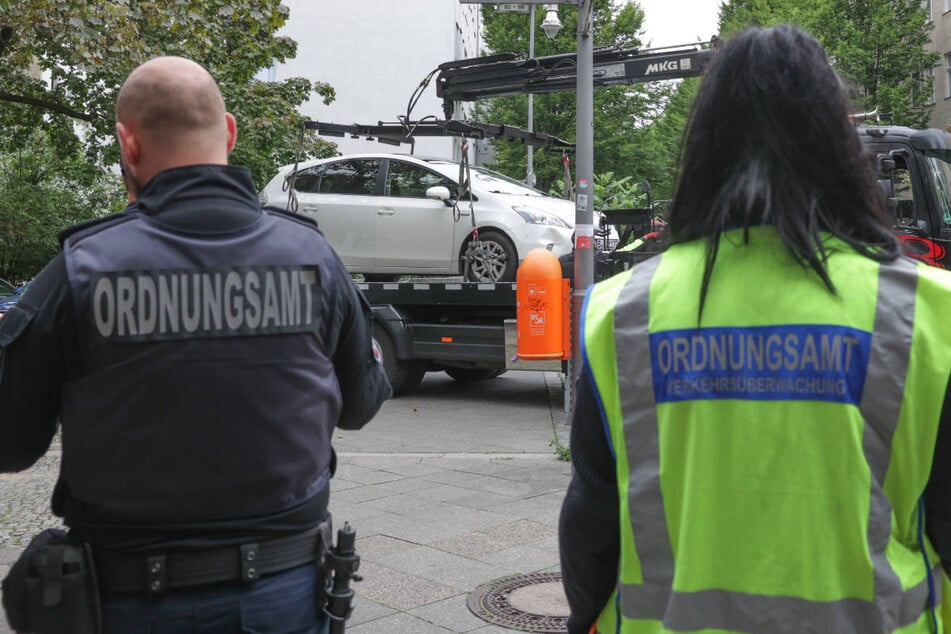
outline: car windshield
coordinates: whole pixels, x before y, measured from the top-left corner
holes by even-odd
[[[7,295],[11,295],[15,292],[16,288],[11,284],[5,280],[0,279],[0,296]]]
[[[502,174],[480,166],[470,165],[471,179],[481,189],[489,193],[541,197],[550,198],[549,194],[530,187],[519,181]],[[439,166],[444,174],[451,177],[454,181],[458,181],[458,163],[452,163],[444,161],[430,161],[430,165]]]
[[[473,173],[472,179],[479,182],[483,188],[487,189],[491,193],[531,196],[548,197],[548,195],[541,191],[530,187],[521,182],[497,172],[481,167],[472,166],[470,168]]]
[[[929,149],[924,151],[929,171],[929,175],[933,182],[939,208],[945,226],[951,226],[951,150],[944,149],[940,150]]]

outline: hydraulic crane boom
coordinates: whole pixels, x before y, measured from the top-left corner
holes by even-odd
[[[506,54],[448,62],[440,66],[436,84],[437,96],[443,98],[443,109],[447,119],[451,119],[455,101],[465,101],[528,93],[544,93],[574,90],[577,84],[577,54],[570,53],[521,60],[513,54]],[[654,49],[599,49],[594,52],[593,82],[596,87],[700,76],[707,65],[718,39],[707,43]]]

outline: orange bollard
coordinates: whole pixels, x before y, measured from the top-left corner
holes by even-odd
[[[568,330],[569,316],[568,311],[569,281],[563,279],[561,266],[557,256],[545,249],[538,248],[530,250],[518,269],[516,279],[517,319],[517,356],[521,359],[568,359]]]

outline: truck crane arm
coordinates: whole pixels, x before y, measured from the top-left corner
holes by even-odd
[[[494,138],[523,143],[531,146],[567,150],[573,149],[573,144],[551,135],[523,130],[513,126],[486,123],[468,120],[446,120],[424,119],[413,121],[402,119],[396,122],[386,122],[380,121],[375,124],[341,124],[311,120],[303,122],[303,130],[314,130],[318,135],[338,137],[362,137],[391,145],[411,144],[412,148],[411,153],[415,150],[415,138],[424,136],[431,137],[450,136],[477,139]]]
[[[577,83],[577,53],[570,53],[534,58],[522,59],[512,54],[506,54],[448,62],[440,65],[436,83],[437,96],[443,99],[443,110],[447,119],[451,119],[455,102],[531,93],[545,93],[575,90]],[[594,51],[593,83],[595,87],[692,77],[702,74],[719,42],[715,37],[711,42],[652,49],[599,49]]]

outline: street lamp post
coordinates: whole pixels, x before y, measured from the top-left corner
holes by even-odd
[[[527,172],[525,182],[529,187],[534,187],[536,181],[534,171],[534,148],[530,143],[527,147]],[[536,5],[532,4],[530,8],[530,24],[529,57],[530,59],[534,58],[535,22],[536,10]],[[529,133],[534,132],[534,104],[533,93],[528,93],[527,98],[527,129]]]
[[[574,283],[572,293],[572,346],[571,375],[568,380],[572,384],[580,366],[576,359],[580,338],[579,326],[584,296],[594,281],[593,177],[593,78],[594,74],[593,51],[593,0],[558,0],[548,3],[537,0],[528,0],[525,4],[548,4],[556,6],[560,4],[572,4],[578,6],[577,51],[576,185]],[[498,4],[493,0],[458,0],[464,4]],[[573,390],[569,384],[567,399],[573,411]]]
[[[542,25],[542,29],[550,39],[554,39],[563,26],[557,15],[557,5],[547,4],[543,6],[547,13]],[[534,146],[527,145],[527,165],[526,184],[533,187],[536,181],[534,170]],[[532,4],[530,8],[530,25],[529,58],[534,58],[536,5]],[[527,132],[534,132],[534,93],[527,93],[527,108],[528,112],[527,121]]]
[[[593,33],[592,14],[593,0],[579,0],[578,9],[577,44],[576,130],[576,188],[574,282],[572,289],[571,311],[572,315],[572,358],[570,362],[572,387],[581,367],[576,351],[580,350],[580,320],[582,313],[583,301],[588,289],[594,283],[593,218],[593,144],[594,140],[593,103]],[[574,410],[574,394],[571,388],[570,409]]]

